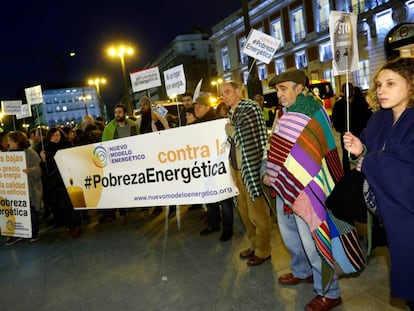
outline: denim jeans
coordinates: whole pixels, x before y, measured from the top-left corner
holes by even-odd
[[[299,278],[305,278],[313,274],[314,282],[314,289],[318,295],[324,296],[328,298],[337,298],[341,295],[337,278],[331,282],[328,288],[323,295],[321,270],[322,266],[322,260],[317,250],[309,228],[305,221],[295,214],[286,214],[283,209],[283,203],[279,195],[276,199],[276,205],[278,224],[281,235],[285,245],[289,251],[291,256],[291,268],[293,275]]]

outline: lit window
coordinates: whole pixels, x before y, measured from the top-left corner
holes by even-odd
[[[284,40],[283,36],[281,19],[279,18],[276,20],[272,21],[270,27],[270,31],[271,35],[279,40],[280,40],[280,47],[284,46]]]
[[[315,2],[316,8],[315,13],[316,11],[316,19],[317,23],[316,24],[317,30],[318,32],[322,32],[328,29],[329,27],[329,23],[330,7],[329,0],[319,0]]]
[[[320,44],[319,47],[319,52],[320,60],[321,62],[325,62],[331,60],[332,60],[332,54],[331,43],[329,42],[325,42],[327,43]]]
[[[297,53],[295,53],[295,58],[296,68],[298,69],[302,69],[307,67],[307,59],[305,51],[301,51]]]
[[[62,109],[62,111],[66,112],[67,110],[67,106],[63,106]]]
[[[258,68],[258,72],[259,80],[263,80],[267,79],[267,66],[264,64],[262,64],[257,66]]]
[[[222,59],[223,70],[229,70],[231,69],[230,58],[228,50],[228,47],[226,46],[221,49],[221,53]]]
[[[335,79],[333,75],[333,71],[330,69],[323,71],[323,78],[326,80],[330,81],[332,85],[333,90],[336,90],[335,81]]]
[[[246,86],[247,85],[249,74],[249,73],[247,70],[243,72],[243,82]]]
[[[278,75],[285,71],[286,69],[284,59],[277,59],[275,62],[275,66],[276,74]]]
[[[246,37],[243,37],[239,39],[240,58],[242,64],[247,64],[248,62],[248,56],[241,51],[243,51],[243,47],[246,42]]]
[[[376,15],[376,21],[375,26],[376,24],[376,29],[377,33],[388,32],[388,30],[394,27],[394,22],[392,18],[392,9],[387,9],[389,10],[385,10],[380,13]]]
[[[306,35],[305,30],[305,25],[302,7],[292,12],[291,17],[291,23],[292,27],[291,32],[292,30],[292,37],[294,42],[298,42],[304,39],[305,39]]]
[[[365,1],[367,0],[351,0],[351,4],[350,9],[351,12],[359,14],[360,13],[365,11]]]
[[[358,84],[362,90],[365,90],[369,88],[369,72],[370,74],[369,67],[369,60],[362,60],[360,61],[359,62],[359,68],[357,72],[357,78]]]

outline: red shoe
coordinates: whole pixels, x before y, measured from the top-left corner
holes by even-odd
[[[294,276],[292,273],[288,273],[280,276],[278,280],[280,284],[285,285],[296,285],[300,283],[313,283],[313,277],[312,275],[302,279]]]
[[[265,258],[263,258],[256,256],[251,257],[247,262],[247,265],[250,266],[256,266],[260,265],[271,258],[271,256],[270,255]]]
[[[239,255],[240,259],[249,259],[253,257],[254,257],[255,252],[254,251],[254,250],[247,249],[242,251],[241,251]]]
[[[338,306],[342,304],[341,296],[335,299],[328,298],[319,295],[315,297],[305,306],[305,311],[329,311]]]

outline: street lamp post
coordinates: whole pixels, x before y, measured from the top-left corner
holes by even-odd
[[[220,98],[220,84],[224,83],[222,82],[224,81],[220,78],[219,78],[216,80],[211,81],[211,85],[214,86],[216,86],[217,96],[217,98]]]
[[[101,84],[106,84],[106,79],[104,78],[96,78],[94,79],[89,79],[88,82],[89,85],[95,85],[97,92],[98,100],[100,111],[101,116],[103,117],[105,121],[107,120],[106,109],[106,108],[103,103],[101,96],[100,87]]]
[[[108,49],[108,54],[112,57],[119,57],[121,64],[122,73],[124,82],[124,99],[126,100],[128,109],[128,112],[131,116],[132,112],[132,108],[131,97],[129,93],[129,85],[127,77],[125,64],[125,60],[124,56],[127,55],[132,55],[134,52],[133,48],[127,46],[121,45],[118,47],[112,47]]]
[[[89,114],[88,112],[88,108],[87,101],[92,99],[92,97],[89,93],[88,95],[79,96],[79,100],[83,101],[84,103],[85,111],[87,116]]]

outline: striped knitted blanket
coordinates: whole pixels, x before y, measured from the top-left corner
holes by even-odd
[[[237,145],[240,146],[242,155],[241,172],[243,180],[250,194],[252,200],[262,194],[261,186],[260,169],[262,161],[266,154],[266,147],[268,135],[267,130],[262,111],[256,103],[247,99],[242,99],[235,110],[233,114],[231,114],[230,119],[235,128],[235,133],[234,138]]]
[[[308,224],[317,249],[322,257],[323,263],[322,271],[326,285],[333,276],[335,271],[338,275],[338,265],[340,273],[352,273],[360,270],[364,267],[365,262],[355,229],[352,225],[335,218],[326,208],[325,201],[331,192],[336,183],[343,175],[341,165],[331,127],[329,118],[319,102],[312,97],[300,94],[295,102],[279,120],[272,134],[267,164],[267,172],[274,187],[287,206]]]

